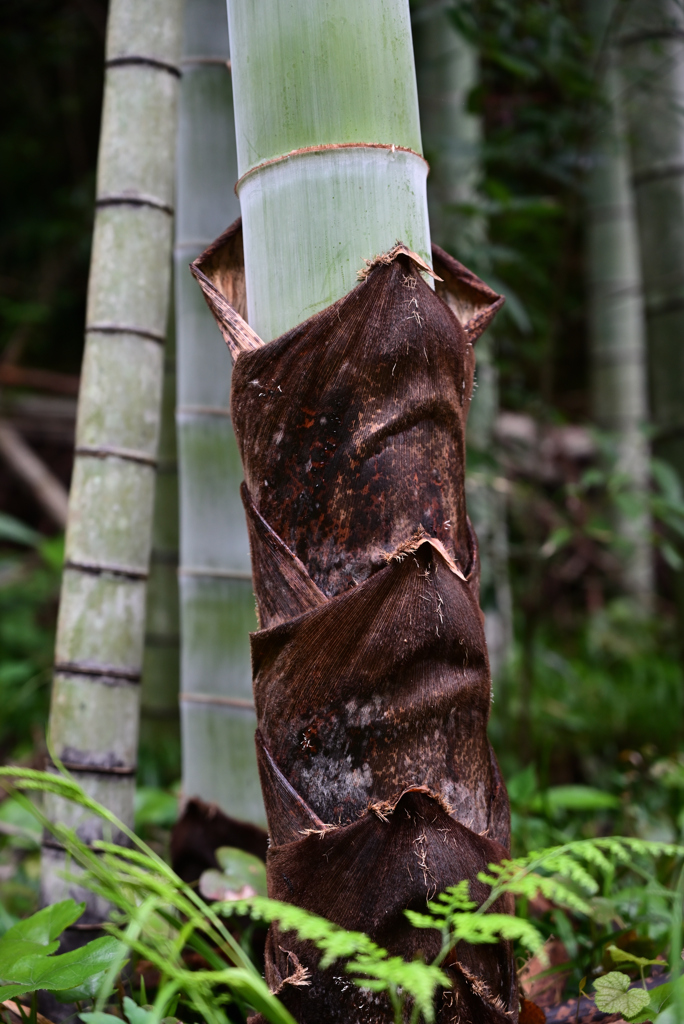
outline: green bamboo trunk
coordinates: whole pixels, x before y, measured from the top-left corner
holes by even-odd
[[[180,633],[178,585],[179,516],[178,511],[178,471],[175,416],[176,394],[176,361],[175,320],[171,310],[165,352],[161,418],[154,506],[152,544],[147,596],[145,646],[142,677],[139,758],[140,763],[139,780],[148,785],[168,785],[180,778],[180,726],[179,711]]]
[[[355,284],[364,259],[390,249],[398,238],[430,263],[430,242],[425,185],[427,167],[422,154],[408,5],[404,0],[349,0],[343,5],[333,0],[265,0],[258,4],[228,0],[232,56],[239,182],[237,187],[242,213],[249,324],[263,340],[270,340],[348,292]]]
[[[77,423],[76,445],[55,656],[55,671],[49,727],[51,749],[88,793],[132,825],[138,734],[139,698],[144,632],[146,585],[149,559],[171,259],[175,124],[179,76],[180,0],[111,0],[107,33],[105,90],[97,179],[97,202],[86,315],[86,340]],[[101,822],[52,796],[45,796],[48,816],[75,826],[88,842],[102,834]],[[43,858],[43,898],[50,903],[65,890],[63,851],[45,846]],[[96,919],[100,909],[94,903],[90,910]]]
[[[594,43],[602,103],[595,111],[590,166],[587,183],[587,254],[591,367],[592,407],[594,423],[614,435],[618,469],[628,480],[630,510],[618,513],[616,527],[625,544],[624,581],[627,590],[645,607],[650,607],[653,587],[652,555],[649,537],[649,521],[644,499],[649,485],[649,453],[644,431],[647,419],[646,343],[638,234],[623,106],[624,87],[610,27],[615,11],[615,0],[591,0],[586,9],[587,20]]]
[[[186,0],[179,121],[176,240],[175,244],[178,365],[177,416],[180,482],[180,533],[182,781],[184,798],[199,796],[235,818],[261,823],[264,816],[253,738],[256,721],[252,701],[249,632],[256,628],[247,530],[239,494],[242,473],[229,414],[231,363],[228,351],[187,265],[239,215],[239,204],[233,189],[237,175],[231,80],[225,0]]]
[[[482,127],[478,116],[467,111],[469,96],[478,81],[477,53],[456,29],[446,6],[439,0],[423,0],[412,7],[413,36],[423,148],[430,167],[427,192],[432,240],[469,266],[485,272],[486,223],[484,217],[476,212],[481,171]],[[481,563],[481,602],[493,675],[497,675],[506,663],[512,640],[512,608],[508,568],[508,547],[505,490],[498,486],[498,472],[494,452],[494,429],[499,408],[498,379],[493,356],[493,338],[489,332],[477,344],[477,385],[468,419],[469,474],[467,478],[468,508],[478,539]]]
[[[654,434],[652,443],[655,454],[670,464],[684,483],[684,404],[681,399],[684,376],[684,166],[682,159],[684,136],[684,14],[680,5],[664,0],[635,0],[629,5],[620,33],[622,73],[626,84],[626,106],[631,145],[632,175],[637,208],[647,332],[650,404]],[[684,618],[684,574],[678,573],[682,614]]]

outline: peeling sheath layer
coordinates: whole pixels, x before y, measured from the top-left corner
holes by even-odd
[[[465,428],[473,381],[474,342],[503,301],[466,269],[435,247],[436,292],[422,278],[423,261],[401,245],[374,261],[362,282],[349,294],[267,346],[245,323],[240,227],[238,222],[192,266],[235,358],[231,410],[244,470],[243,498],[247,514],[260,628],[252,637],[253,682],[258,721],[257,750],[271,842],[267,860],[270,896],[295,903],[349,928],[365,931],[391,952],[409,959],[421,949],[428,961],[439,953],[439,933],[412,930],[402,911],[424,909],[427,898],[465,878],[473,880],[470,894],[481,902],[487,893],[475,877],[487,864],[505,857],[509,843],[509,802],[487,734],[491,682],[478,595],[478,554],[464,498]],[[267,946],[266,980],[301,1023],[393,1021],[390,1002],[356,988],[338,967],[318,973],[316,951],[271,928]],[[438,996],[438,1021],[469,1020],[508,1021],[517,1017],[515,973],[509,946],[460,946],[447,964],[455,988]],[[313,972],[310,987],[287,985],[291,951]]]

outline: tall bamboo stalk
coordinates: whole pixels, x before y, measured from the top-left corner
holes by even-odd
[[[140,758],[143,781],[151,785],[167,785],[178,780],[180,773],[180,726],[179,711],[180,633],[178,585],[179,516],[178,511],[178,471],[175,414],[176,396],[176,360],[175,319],[171,308],[165,351],[161,417],[154,505],[152,542],[147,597],[145,645],[141,689]]]
[[[293,0],[286,9],[276,0],[254,5],[231,1],[228,6],[231,39],[240,201],[243,223],[248,322],[261,338],[268,341],[337,299],[354,287],[362,260],[389,249],[398,238],[429,262],[431,256],[425,185],[427,167],[422,155],[408,4],[394,0],[349,0],[343,13],[333,0]],[[279,272],[271,271],[275,259]]]
[[[669,463],[684,482],[684,404],[681,399],[684,376],[684,347],[681,340],[684,330],[684,163],[684,11],[674,0],[635,0],[628,5],[620,33],[622,71],[626,85],[626,105],[631,145],[632,172],[638,219],[647,332],[651,419],[655,430],[652,444],[655,454]],[[680,622],[684,622],[684,573],[678,572]]]
[[[139,697],[148,571],[171,259],[176,105],[179,79],[180,0],[111,0],[107,33],[105,90],[97,179],[97,202],[86,315],[86,339],[76,436],[76,455],[70,499],[65,562],[56,642],[55,671],[49,726],[51,749],[90,794],[132,825],[138,733]],[[49,817],[75,825],[87,841],[101,834],[101,822],[50,795],[45,804]],[[64,867],[63,852],[46,845],[43,854],[43,898],[53,901],[67,884],[58,874]]]
[[[486,222],[477,209],[481,167],[482,128],[479,116],[468,111],[468,99],[478,80],[478,58],[474,47],[456,30],[448,5],[439,0],[423,0],[412,7],[413,36],[423,147],[431,169],[426,188],[432,238],[436,243],[469,265],[482,266],[486,239]],[[485,615],[485,627],[493,675],[497,675],[506,662],[512,640],[512,607],[508,567],[508,553],[505,491],[497,486],[494,432],[499,405],[498,380],[490,331],[477,344],[477,384],[468,418],[468,448],[476,463],[467,478],[469,512],[479,541],[481,565],[480,603]]]
[[[242,495],[247,516],[260,628],[252,637],[258,759],[270,834],[267,867],[270,894],[324,914],[345,927],[360,928],[409,960],[417,951],[402,911],[460,879],[475,881],[483,863],[504,857],[510,826],[506,792],[485,733],[492,690],[478,596],[478,549],[465,513],[465,426],[472,387],[475,342],[504,300],[436,246],[432,248],[438,280],[423,256],[430,250],[408,6],[405,0],[262,2],[229,1],[243,232],[237,223],[192,264],[235,360],[230,406],[245,477]],[[367,996],[319,964],[309,948],[270,929],[266,950],[266,977],[300,1022],[390,1022],[396,1018],[388,999]],[[492,950],[462,949],[452,969],[455,993],[440,999],[438,1021],[453,1020],[455,1000],[470,1020],[494,1021],[518,1009],[512,951],[506,943]],[[311,972],[306,988],[283,984],[298,961]],[[437,954],[437,936],[420,946],[428,958]]]
[[[182,641],[181,675],[182,777],[184,798],[201,797],[235,818],[260,823],[264,818],[253,743],[254,721],[248,632],[256,627],[247,534],[239,493],[241,470],[229,413],[231,358],[187,266],[240,212],[233,188],[237,177],[231,77],[225,0],[186,0],[179,118],[176,240],[175,244],[178,365],[177,415],[180,480],[180,578]]]
[[[651,606],[653,575],[648,516],[644,502],[649,480],[648,448],[644,430],[647,420],[646,341],[637,225],[623,106],[624,86],[615,49],[616,0],[590,0],[586,7],[587,22],[593,38],[603,106],[596,111],[587,188],[587,254],[591,364],[592,406],[594,422],[614,436],[617,450],[617,467],[628,479],[630,510],[618,513],[616,526],[627,547],[623,577],[627,589],[645,607]]]

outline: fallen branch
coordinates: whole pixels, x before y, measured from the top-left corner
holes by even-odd
[[[26,443],[18,432],[8,422],[0,420],[0,455],[17,476],[27,485],[40,505],[60,528],[66,528],[68,505],[68,493],[62,484]]]
[[[28,368],[0,362],[0,385],[24,388],[39,391],[71,396],[78,396],[80,376],[39,369]]]

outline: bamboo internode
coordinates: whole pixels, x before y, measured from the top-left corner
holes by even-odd
[[[162,381],[163,349],[169,297],[176,113],[180,35],[180,0],[115,1],[110,5],[107,35],[107,66],[97,181],[97,203],[86,316],[86,342],[79,398],[75,462],[69,505],[66,552],[57,634],[49,738],[53,754],[72,771],[87,792],[132,826],[138,738],[139,696]],[[102,822],[51,794],[46,799],[46,814],[72,826],[88,841],[102,836]],[[43,899],[53,903],[69,885],[60,875],[65,863],[61,850],[49,849],[43,857]],[[103,908],[90,897],[88,919],[101,921]]]

